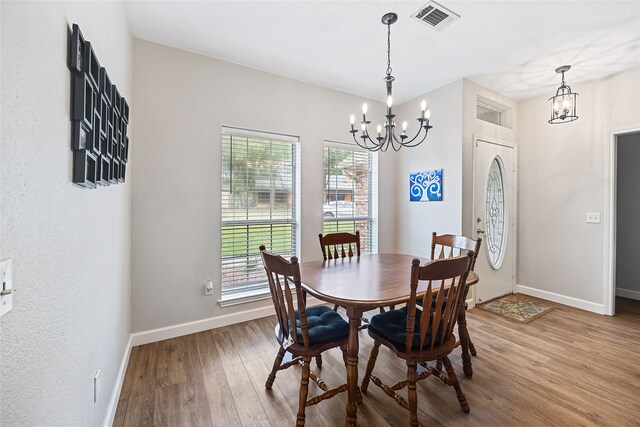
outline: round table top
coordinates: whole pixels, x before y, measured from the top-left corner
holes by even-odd
[[[421,263],[426,263],[430,259],[406,254],[382,253],[384,254],[366,254],[359,257],[345,258],[323,261],[313,261],[301,263],[300,268],[303,288],[311,295],[324,301],[345,306],[361,306],[372,307],[398,304],[408,301],[410,294],[410,277],[413,258],[418,258]],[[472,285],[478,282],[478,277],[475,273],[471,272],[467,280],[467,285]],[[427,282],[420,282],[417,292],[426,291]],[[436,282],[432,285],[436,290]]]

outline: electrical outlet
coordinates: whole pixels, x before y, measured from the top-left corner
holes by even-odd
[[[586,222],[589,223],[600,223],[600,213],[586,213]]]
[[[0,316],[4,315],[12,309],[13,303],[13,292],[15,291],[13,287],[12,259],[5,259],[0,262],[0,277],[2,281],[2,284],[0,292]]]
[[[209,295],[213,295],[213,283],[211,280],[207,282],[204,287],[204,294],[208,296]]]
[[[98,369],[95,374],[93,380],[93,402],[96,403],[101,393],[101,391],[100,370]]]

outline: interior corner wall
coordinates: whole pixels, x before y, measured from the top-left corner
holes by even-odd
[[[300,137],[301,207],[301,260],[322,259],[317,237],[322,228],[323,180],[323,148],[325,140],[350,142],[348,115],[359,112],[363,99],[355,96],[158,44],[136,39],[134,43],[134,95],[139,108],[136,112],[137,133],[132,148],[136,161],[133,184],[132,226],[132,326],[134,333],[245,313],[254,309],[267,309],[273,305],[269,299],[225,308],[220,307],[221,201],[221,126],[227,125]],[[395,228],[386,224],[395,224],[395,165],[391,153],[381,153],[379,159],[379,252],[392,252],[395,248]],[[384,104],[368,99],[371,117],[384,115]],[[208,279],[215,283],[214,296],[204,296],[203,288]]]
[[[458,234],[462,232],[462,141],[463,83],[461,79],[454,82],[400,105],[398,109],[397,117],[406,117],[408,122],[420,114],[420,101],[425,98],[432,113],[431,122],[433,126],[424,142],[415,148],[401,149],[396,155],[396,196],[395,203],[397,207],[396,218],[396,252],[412,254],[428,258],[430,254],[431,232]],[[443,201],[435,202],[409,202],[409,173],[434,169],[443,169]],[[410,125],[407,132],[408,136],[415,133],[415,128]]]
[[[547,94],[520,101],[518,116],[519,165],[518,198],[518,284],[539,296],[599,312],[604,312],[605,248],[607,212],[605,204],[605,192],[611,177],[607,176],[606,162],[611,132],[640,127],[640,67],[598,80],[582,83],[572,83],[572,89],[579,93],[577,107],[579,119],[571,123],[555,125],[548,124],[550,108]],[[599,212],[603,221],[599,224],[588,224],[585,220],[586,212]]]
[[[128,169],[127,183],[89,190],[72,185],[72,166],[70,104],[70,72],[67,66],[67,34],[72,24],[77,23],[121,92],[132,106],[132,40],[123,3],[3,2],[1,12],[1,148],[2,152],[1,241],[2,258],[13,258],[15,296],[13,309],[0,318],[1,369],[0,384],[0,423],[4,426],[100,426],[109,412],[111,397],[130,336],[130,225],[131,173]],[[100,368],[101,390],[97,402],[93,403],[93,377]],[[136,144],[134,116],[131,128],[132,144]]]

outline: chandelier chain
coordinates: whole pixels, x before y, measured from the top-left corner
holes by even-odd
[[[386,72],[387,76],[390,76],[392,72],[391,64],[390,59],[390,32],[391,24],[388,24],[388,48],[387,53],[388,59],[387,64],[387,68]]]

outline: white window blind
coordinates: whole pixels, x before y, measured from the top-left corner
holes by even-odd
[[[289,137],[270,134],[247,133],[224,127],[222,135],[222,221],[221,244],[222,250],[221,265],[223,293],[266,286],[266,278],[260,256],[259,246],[264,244],[268,251],[287,257],[296,255],[296,141]]]
[[[323,233],[348,232],[353,233],[360,230],[361,250],[364,253],[377,251],[377,232],[374,219],[376,210],[375,185],[374,181],[377,177],[376,159],[374,154],[366,151],[326,143],[324,150],[324,176]]]

